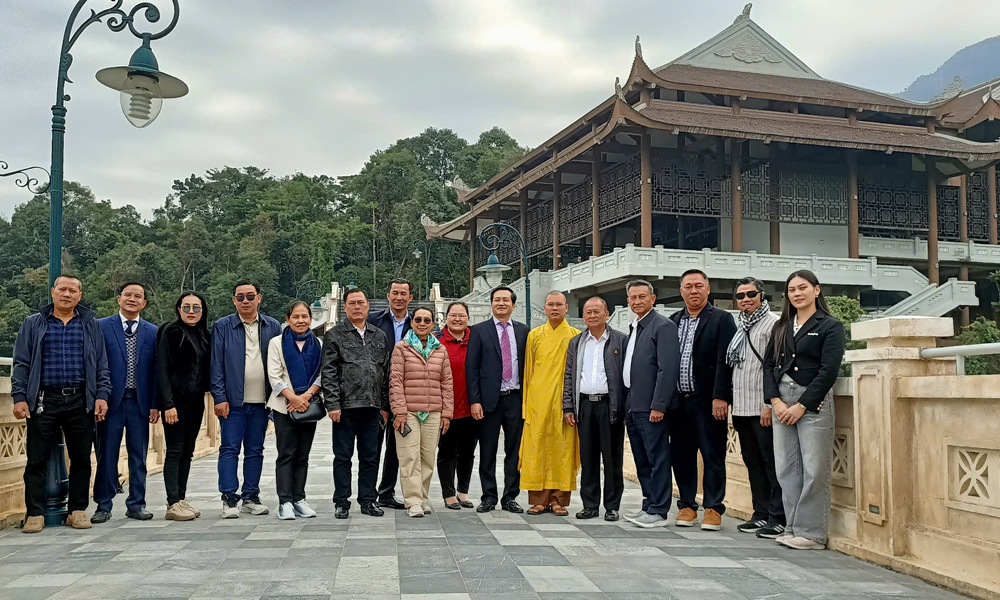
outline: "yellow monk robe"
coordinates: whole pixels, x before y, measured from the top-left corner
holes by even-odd
[[[547,323],[532,330],[527,339],[524,374],[523,399],[523,411],[524,425],[519,458],[521,488],[530,491],[553,490],[571,491],[576,489],[577,475],[580,466],[578,433],[575,428],[564,423],[562,397],[568,342],[581,331],[563,321],[555,330]]]

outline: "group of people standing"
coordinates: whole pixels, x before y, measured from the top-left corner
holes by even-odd
[[[532,330],[511,319],[518,297],[504,285],[491,291],[491,318],[469,328],[469,307],[461,301],[449,304],[443,329],[437,333],[434,313],[423,307],[409,312],[413,286],[403,279],[391,282],[388,309],[370,315],[368,295],[350,286],[342,299],[346,316],[319,339],[312,333],[310,305],[297,301],[286,310],[286,328],[258,311],[262,296],[254,283],[238,281],[232,298],[237,312],[217,320],[209,334],[204,297],[184,292],[176,303],[176,320],[158,328],[138,317],[147,300],[141,284],[125,284],[118,295],[120,314],[97,321],[80,303],[80,280],[61,276],[52,288],[53,303],[25,321],[16,341],[12,391],[15,417],[28,419],[25,532],[41,531],[47,456],[64,433],[70,458],[69,524],[80,529],[109,519],[118,479],[117,462],[124,431],[130,470],[126,517],[145,520],[145,461],[149,424],[163,419],[167,450],[164,472],[169,520],[189,520],[201,515],[185,498],[187,479],[208,391],[222,427],[218,466],[223,518],[268,514],[259,489],[267,424],[273,418],[277,446],[276,479],[279,519],[316,516],[304,493],[316,423],[327,416],[333,424],[335,518],[348,518],[351,509],[353,456],[358,453],[357,501],[363,514],[382,517],[384,508],[405,509],[412,518],[430,513],[429,488],[436,465],[446,508],[525,512],[516,500],[521,490],[528,490],[528,514],[566,514],[580,472],[581,519],[597,518],[603,501],[605,521],[618,521],[623,489],[624,438],[627,431],[643,496],[642,507],[623,516],[643,529],[667,525],[675,477],[679,494],[675,526],[697,525],[698,453],[703,457],[703,530],[720,530],[726,487],[725,459],[730,411],[750,478],[754,515],[737,528],[800,549],[822,548],[826,543],[834,420],[832,390],[844,351],[844,327],[830,314],[815,274],[799,270],[788,277],[781,316],[771,314],[763,283],[750,277],[736,282],[737,318],[710,304],[711,284],[703,271],[690,270],[679,281],[685,307],[668,318],[653,310],[656,298],[652,284],[639,279],[626,284],[627,303],[636,316],[627,335],[608,327],[609,306],[597,295],[583,305],[584,332],[568,324],[566,295],[551,291],[544,300],[547,323]],[[98,462],[94,491],[97,512],[87,520],[90,451],[95,433]],[[478,507],[468,497],[477,445],[482,493]],[[496,461],[501,438],[504,444],[503,491],[498,490]],[[243,450],[243,488],[236,470]],[[398,478],[403,498],[394,494]]]

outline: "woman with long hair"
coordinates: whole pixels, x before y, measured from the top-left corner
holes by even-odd
[[[437,461],[438,473],[446,508],[456,510],[463,508],[474,509],[474,504],[467,498],[473,469],[478,432],[478,421],[472,418],[466,386],[465,365],[469,335],[468,322],[469,318],[468,307],[463,301],[449,303],[446,313],[446,326],[438,337],[448,352],[453,379],[454,410],[448,432],[441,434]]]
[[[845,332],[844,325],[831,315],[817,278],[810,270],[798,270],[789,275],[785,285],[786,295],[783,309],[768,346],[764,366],[764,400],[772,406],[775,465],[787,523],[784,534],[776,538],[778,542],[795,549],[822,549],[826,546],[830,505],[831,465],[835,423],[833,389],[844,354]]]
[[[183,292],[175,304],[177,319],[160,327],[157,333],[157,354],[156,359],[158,398],[163,417],[163,424],[166,449],[163,471],[168,507],[166,520],[189,521],[202,514],[186,501],[186,491],[190,467],[206,404],[205,395],[209,390],[211,338],[207,324],[207,304],[202,296],[194,292]]]
[[[287,328],[268,342],[267,373],[273,391],[266,406],[274,411],[273,418],[277,452],[275,480],[279,500],[278,519],[293,520],[297,517],[310,518],[316,516],[316,512],[306,501],[305,488],[308,471],[308,461],[317,425],[316,419],[326,417],[322,407],[320,372],[322,345],[311,329],[312,315],[310,306],[301,300],[290,304],[286,312]],[[313,416],[305,416],[311,407]]]

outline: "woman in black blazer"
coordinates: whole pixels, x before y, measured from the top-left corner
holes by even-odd
[[[834,404],[832,391],[844,353],[845,329],[837,319],[831,316],[815,274],[807,270],[792,272],[786,281],[785,304],[767,349],[764,366],[764,385],[765,401],[772,405],[774,413],[774,447],[776,474],[781,487],[787,523],[785,532],[775,541],[796,549],[822,549],[826,546],[830,503],[831,465],[835,423]]]

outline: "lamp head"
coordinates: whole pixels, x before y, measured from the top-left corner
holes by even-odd
[[[486,279],[487,283],[490,288],[494,288],[502,284],[504,272],[512,268],[501,263],[493,251],[488,259],[486,265],[478,268],[477,271],[483,274]]]
[[[149,45],[149,36],[143,38],[143,44],[133,53],[128,66],[104,68],[96,74],[97,80],[109,88],[120,91],[120,99],[123,112],[131,124],[138,128],[146,127],[156,119],[162,106],[162,99],[182,97],[188,93],[188,87],[184,82],[159,70],[157,61]]]

